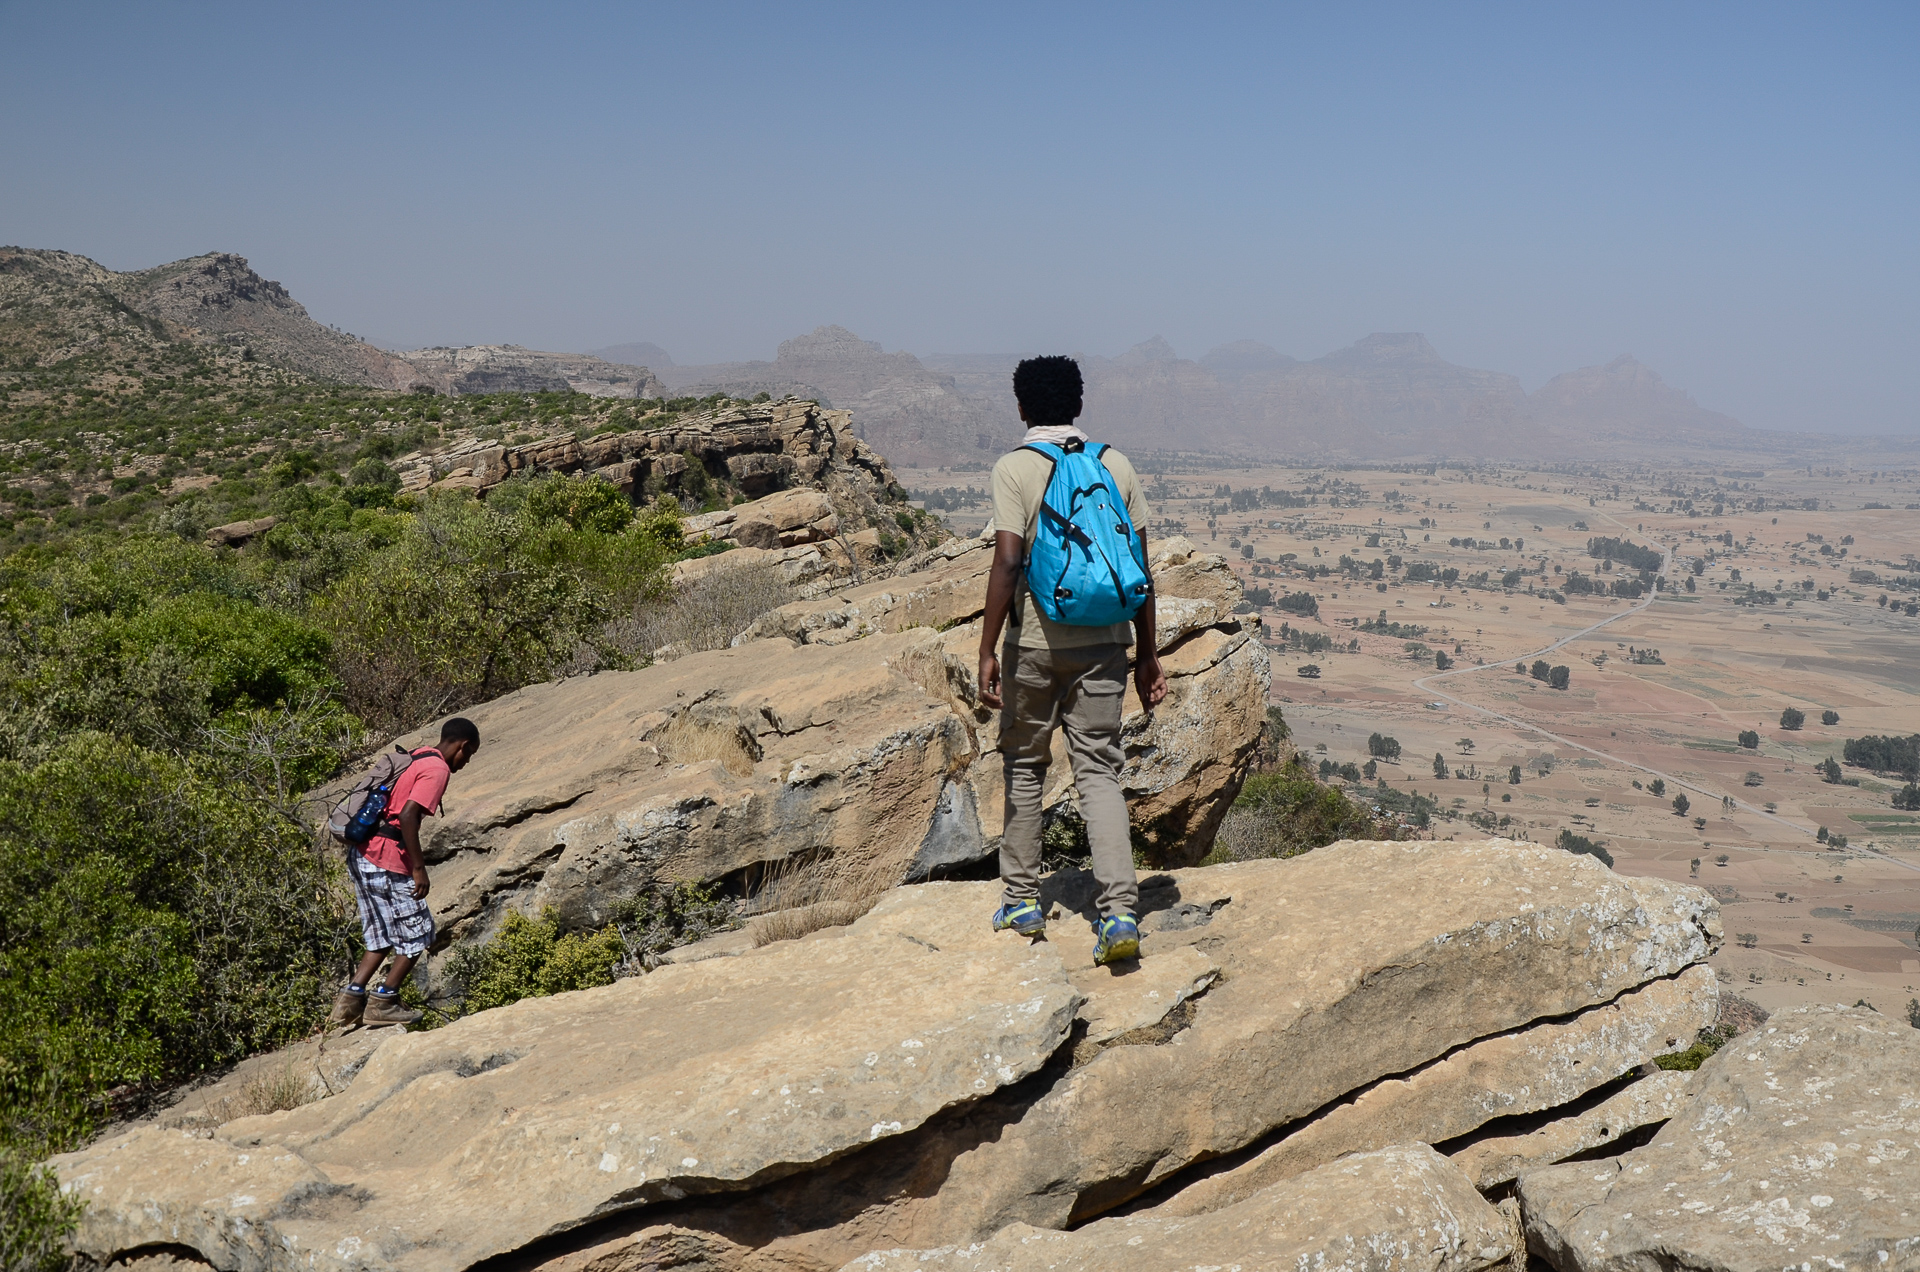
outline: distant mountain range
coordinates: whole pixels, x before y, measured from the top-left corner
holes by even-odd
[[[1529,396],[1515,376],[1448,363],[1419,333],[1374,334],[1325,357],[1303,362],[1251,340],[1221,346],[1197,360],[1183,359],[1157,335],[1114,358],[1077,354],[1088,385],[1084,423],[1091,433],[1134,451],[1179,450],[1270,456],[1381,458],[1441,456],[1539,458],[1617,455],[1622,445],[1644,450],[1739,444],[1751,434],[1733,418],[1705,409],[1630,357],[1563,374]],[[1021,355],[892,355],[842,327],[825,327],[781,344],[776,361],[687,366],[673,364],[657,346],[617,346],[597,352],[606,358],[646,349],[658,374],[676,392],[794,392],[850,408],[869,440],[898,464],[953,463],[1000,452],[1020,433],[1010,374]]]
[[[315,321],[282,285],[260,277],[242,257],[219,252],[123,274],[65,252],[0,247],[0,352],[14,365],[47,368],[75,358],[97,366],[147,364],[170,342],[186,341],[214,350],[230,366],[281,368],[312,379],[403,390],[423,387],[450,394],[571,390],[610,397],[767,393],[811,397],[848,410],[869,442],[895,463],[921,465],[984,462],[1016,443],[1021,431],[1009,381],[1019,355],[927,355],[890,352],[842,327],[828,325],[781,343],[774,360],[683,366],[655,344],[620,344],[584,354],[544,352],[503,344],[390,352]],[[1160,450],[1296,458],[1577,458],[1778,444],[1779,435],[1755,433],[1729,417],[1703,408],[1630,357],[1560,375],[1530,395],[1512,375],[1452,365],[1418,333],[1374,334],[1325,357],[1302,361],[1250,340],[1223,345],[1197,360],[1182,358],[1157,335],[1117,356],[1078,355],[1089,386],[1083,422],[1093,434],[1139,453]]]
[[[278,283],[260,277],[241,256],[217,252],[145,270],[121,273],[69,252],[0,247],[0,351],[41,368],[84,354],[113,358],[150,357],[172,342],[210,347],[232,360],[281,368],[311,379],[406,391],[420,386],[451,394],[572,390],[607,397],[659,397],[667,390],[644,366],[614,364],[585,354],[537,352],[508,344],[391,352],[318,322]]]

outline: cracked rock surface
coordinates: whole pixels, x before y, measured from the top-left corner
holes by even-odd
[[[1562,1272],[1664,1268],[1763,1269],[1911,1269],[1920,1266],[1920,1031],[1865,1007],[1810,1005],[1780,1011],[1764,1026],[1731,1041],[1699,1068],[1688,1104],[1644,1146],[1616,1158],[1559,1165],[1521,1174],[1517,1185],[1531,1250]]]
[[[524,1001],[383,1044],[343,1094],[287,1112],[229,1122],[209,1135],[148,1127],[54,1160],[66,1186],[89,1202],[78,1249],[97,1260],[149,1245],[187,1245],[220,1269],[459,1269],[620,1208],[749,1186],[913,1130],[942,1109],[979,1098],[1033,1074],[1066,1039],[1080,1000],[1052,946],[985,934],[978,913],[948,906],[940,885],[897,892],[852,927],[730,958],[672,967],[607,987]]]
[[[1110,1272],[1165,1272],[1169,1269],[1209,1268],[1247,1272],[1478,1272],[1512,1256],[1508,1222],[1478,1194],[1456,1167],[1425,1144],[1409,1144],[1350,1156],[1203,1217],[1177,1217],[1154,1213],[1102,1220],[1068,1233],[1013,1224],[980,1243],[934,1250],[874,1252],[850,1262],[842,1272]]]

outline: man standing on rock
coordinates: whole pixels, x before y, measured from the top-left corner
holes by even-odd
[[[452,773],[460,771],[479,749],[479,731],[471,721],[457,716],[444,722],[438,746],[417,748],[392,785],[385,813],[366,843],[347,845],[348,871],[355,893],[366,951],[349,984],[338,992],[329,1025],[410,1025],[422,1015],[401,1003],[398,992],[419,956],[428,950],[437,931],[427,901],[430,883],[420,842],[421,818],[436,815]],[[383,985],[369,989],[368,984],[390,952],[394,958]]]
[[[1005,890],[993,927],[1035,937],[1045,931],[1045,915],[1039,903],[1043,790],[1056,726],[1063,726],[1100,892],[1094,962],[1113,963],[1138,956],[1138,885],[1133,867],[1129,819],[1119,777],[1124,759],[1120,735],[1130,642],[1138,649],[1133,678],[1142,705],[1151,711],[1168,693],[1155,642],[1155,612],[1143,528],[1147,511],[1134,468],[1118,451],[1095,445],[1074,422],[1082,411],[1083,381],[1076,361],[1055,355],[1023,360],[1014,371],[1014,388],[1028,444],[1000,458],[992,472],[994,548],[979,655],[980,697],[985,706],[1002,708],[1000,744],[1007,784],[1000,867]],[[1061,583],[1090,558],[1095,572],[1073,576],[1079,595]],[[1005,627],[1004,666],[995,654]],[[1029,574],[1042,579],[1038,605]]]

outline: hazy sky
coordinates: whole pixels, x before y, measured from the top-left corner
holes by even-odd
[[[685,362],[772,357],[777,341],[829,321],[916,353],[1054,349],[1112,354],[1159,332],[1187,357],[1240,337],[1313,358],[1373,331],[1424,331],[1449,360],[1516,373],[1533,389],[1554,373],[1631,352],[1709,406],[1764,427],[1920,434],[1920,5],[1877,5],[1044,5],[88,4],[0,3],[0,242],[74,250],[125,270],[216,249],[241,253],[328,323],[406,344],[509,342],[563,350],[651,339]]]

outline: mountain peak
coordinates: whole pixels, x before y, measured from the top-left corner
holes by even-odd
[[[880,343],[864,340],[848,329],[837,325],[823,325],[814,329],[811,333],[784,341],[778,347],[776,360],[783,362],[829,358],[862,357],[883,354]]]
[[[1178,357],[1172,346],[1162,336],[1157,335],[1134,346],[1114,360],[1119,363],[1134,364],[1178,361]]]
[[[1399,333],[1371,333],[1354,344],[1317,360],[1323,364],[1346,365],[1396,365],[1441,364],[1445,362],[1422,333],[1403,332]]]

